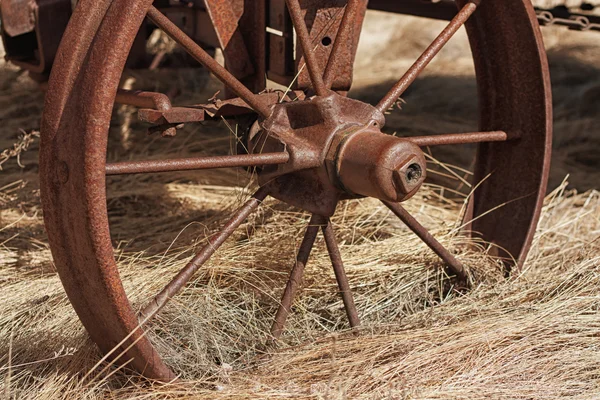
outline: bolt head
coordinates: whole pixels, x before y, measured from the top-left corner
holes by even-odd
[[[399,165],[394,171],[393,175],[395,184],[399,198],[403,198],[410,194],[422,184],[425,178],[425,167],[422,163],[421,159],[415,155],[410,157],[409,157],[399,164]]]

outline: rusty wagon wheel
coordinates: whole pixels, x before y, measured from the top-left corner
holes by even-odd
[[[56,267],[70,300],[87,330],[104,354],[116,347],[132,367],[147,377],[167,381],[175,376],[138,327],[158,312],[164,304],[182,288],[209,257],[256,208],[269,195],[313,213],[272,329],[273,338],[281,333],[299,279],[319,228],[323,233],[352,327],[359,323],[329,219],[339,201],[365,196],[378,197],[446,262],[451,272],[464,279],[463,266],[398,203],[412,197],[424,181],[427,167],[420,146],[480,143],[474,174],[476,187],[466,217],[473,232],[502,249],[507,265],[518,268],[524,261],[532,241],[546,188],[551,138],[551,109],[548,69],[536,17],[529,0],[457,0],[460,12],[376,107],[338,95],[330,90],[337,66],[336,59],[348,34],[350,17],[365,2],[349,0],[326,70],[321,71],[312,49],[298,0],[286,0],[302,48],[315,95],[303,101],[281,103],[248,90],[153,6],[153,0],[81,0],[65,34],[50,81],[42,124],[40,167],[44,218]],[[241,98],[259,116],[248,137],[249,154],[156,162],[106,164],[109,123],[120,77],[136,34],[146,15]],[[109,230],[106,197],[106,175],[185,169],[260,166],[259,189],[175,278],[136,316],[124,291],[114,257]],[[480,110],[480,133],[446,133],[427,137],[398,138],[380,133],[385,121],[384,112],[394,103],[456,31],[466,23],[477,76]]]

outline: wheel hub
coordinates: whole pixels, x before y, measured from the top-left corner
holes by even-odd
[[[425,179],[425,159],[419,147],[406,140],[382,133],[380,129],[386,123],[383,114],[370,105],[334,94],[326,97],[315,97],[308,100],[278,104],[274,108],[271,116],[261,123],[256,123],[251,130],[248,141],[249,152],[255,154],[282,151],[290,153],[290,161],[285,164],[266,166],[257,173],[260,186],[267,186],[272,196],[307,211],[325,216],[332,216],[339,200],[368,196],[388,201],[397,202],[406,200],[414,195]]]

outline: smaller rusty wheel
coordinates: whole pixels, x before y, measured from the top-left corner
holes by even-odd
[[[277,96],[255,94],[244,86],[156,8],[152,0],[81,0],[65,35],[51,77],[42,126],[41,185],[45,222],[55,263],[66,291],[84,326],[104,353],[116,355],[149,378],[169,380],[175,377],[140,328],[167,303],[268,195],[313,213],[301,245],[272,328],[272,339],[279,338],[318,231],[322,229],[351,326],[360,324],[330,220],[341,200],[370,196],[379,199],[445,261],[450,271],[462,280],[468,279],[462,264],[399,204],[417,193],[426,177],[426,162],[420,147],[464,143],[480,143],[475,171],[475,187],[466,218],[473,232],[497,247],[509,266],[522,266],[530,246],[546,188],[550,147],[551,107],[547,66],[536,18],[529,0],[459,0],[459,13],[376,107],[334,93],[330,89],[338,67],[336,61],[349,35],[352,14],[364,11],[365,1],[349,0],[325,71],[320,70],[298,0],[286,0],[304,56],[315,95],[299,101],[281,102]],[[216,157],[107,164],[106,157],[109,124],[117,90],[120,77],[138,29],[146,16],[240,97],[228,105],[253,109],[258,118],[247,136],[248,154]],[[105,190],[107,175],[259,165],[258,183],[260,188],[224,226],[146,307],[139,315],[134,312],[124,291],[114,257],[108,222]],[[481,132],[469,133],[447,133],[436,136],[401,138],[380,133],[385,123],[384,114],[461,26],[466,24],[473,53],[480,98]],[[146,110],[146,120],[166,119],[160,98],[152,98],[156,110]],[[168,114],[192,118],[195,112],[187,109]],[[133,99],[144,107],[147,100]]]

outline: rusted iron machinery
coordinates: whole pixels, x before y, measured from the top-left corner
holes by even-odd
[[[466,283],[465,267],[400,205],[419,190],[427,175],[423,147],[478,143],[473,192],[464,217],[469,231],[495,246],[508,268],[519,269],[528,254],[546,190],[551,146],[551,96],[547,62],[538,23],[566,25],[574,29],[598,29],[598,22],[580,2],[581,15],[567,8],[536,10],[529,0],[384,1],[370,0],[79,0],[75,9],[71,0],[2,0],[2,36],[8,59],[43,81],[49,75],[45,108],[41,127],[40,180],[45,223],[56,267],[70,300],[87,330],[104,354],[110,352],[150,379],[169,380],[175,376],[143,332],[143,326],[179,291],[268,195],[312,214],[272,327],[271,339],[279,338],[318,231],[322,231],[352,328],[360,324],[330,219],[341,201],[364,197],[378,198],[444,261],[450,274]],[[106,176],[186,170],[257,166],[258,190],[139,314],[134,311],[121,282],[111,243],[106,197]],[[401,137],[382,134],[386,113],[462,25],[467,30],[477,77],[480,120],[479,132],[446,132],[426,137]],[[138,106],[138,117],[166,136],[173,136],[178,125],[246,113],[252,122],[244,139],[247,153],[226,156],[106,163],[108,132],[114,102]],[[353,79],[353,65],[364,16],[368,8],[449,20],[449,24],[380,101],[373,105],[346,97]],[[145,40],[152,29],[161,29],[227,87],[228,99],[202,106],[174,107],[165,93],[125,92],[118,88],[123,69],[145,60]],[[286,95],[265,90],[267,79],[292,88]],[[210,56],[206,48],[222,48],[225,68]]]

